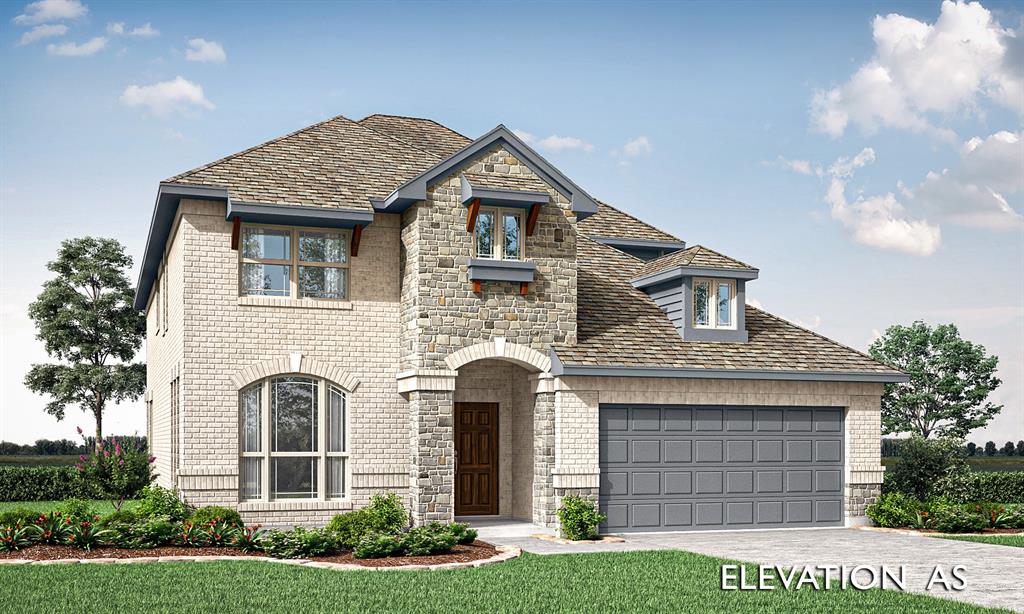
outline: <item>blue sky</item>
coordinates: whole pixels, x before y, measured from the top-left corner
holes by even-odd
[[[534,145],[589,192],[695,244],[703,244],[760,267],[761,275],[747,293],[766,309],[861,350],[888,325],[916,320],[957,323],[963,334],[1000,356],[1004,414],[975,440],[1024,439],[1024,152],[1020,138],[1024,96],[1024,33],[1021,4],[857,3],[642,4],[590,3],[528,4],[448,3],[116,3],[45,0],[0,6],[0,316],[0,440],[66,436],[92,419],[73,409],[62,424],[42,413],[43,399],[25,391],[20,381],[32,362],[46,360],[24,311],[47,275],[45,265],[63,238],[92,234],[116,237],[139,259],[158,180],[334,115],[398,114],[433,118],[472,138],[501,123],[530,137]],[[110,410],[106,430],[127,433],[145,428],[141,402]]]

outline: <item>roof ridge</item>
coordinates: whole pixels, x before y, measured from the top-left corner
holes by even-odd
[[[636,222],[654,229],[664,234],[672,237],[678,241],[682,241],[678,237],[652,224],[648,223],[629,213],[600,199],[594,199],[600,204],[608,207],[627,217]]]
[[[731,260],[740,264],[749,269],[758,270],[757,267],[748,264],[733,257],[724,254],[706,246],[699,244],[693,245],[699,250],[705,250],[726,259]]]
[[[361,120],[355,123],[361,127],[377,134],[393,140],[409,147],[419,152],[424,153],[436,159],[440,160],[443,158],[436,153],[412,144],[391,134],[377,130],[371,126],[363,124],[362,125]]]
[[[381,113],[375,113],[366,116],[357,121],[356,123],[360,123],[364,120],[373,117],[387,117],[420,121],[425,121],[433,124],[469,141],[474,140],[456,131],[448,126],[441,123],[431,118],[420,117]]]
[[[897,369],[876,359],[865,352],[859,350],[800,325],[783,317],[745,303],[745,307],[758,311],[768,317],[785,323],[825,341],[841,347],[897,372],[902,372]]]
[[[337,115],[321,121],[258,144],[248,148],[220,158],[208,163],[183,172],[175,175],[164,181],[169,182],[174,182],[178,179],[210,168],[217,165],[252,152],[298,134],[311,130],[339,119],[342,119],[353,123],[357,123],[342,115]]]

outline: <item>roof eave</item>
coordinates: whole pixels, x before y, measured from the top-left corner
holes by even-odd
[[[695,267],[683,265],[679,265],[651,274],[631,280],[631,284],[637,288],[644,288],[680,278],[692,276],[722,278],[745,280],[756,280],[759,275],[758,269],[734,269],[707,267]]]
[[[862,372],[761,370],[753,369],[716,369],[659,367],[615,365],[610,366],[566,365],[552,351],[552,376],[631,377],[758,380],[854,382],[863,383],[904,383],[909,381],[909,376],[899,372]]]
[[[644,239],[637,239],[623,238],[608,236],[589,236],[590,239],[596,242],[613,247],[618,246],[636,248],[647,248],[671,250],[679,251],[686,248],[686,241]]]

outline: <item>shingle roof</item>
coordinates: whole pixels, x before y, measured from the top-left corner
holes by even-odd
[[[372,209],[367,199],[386,195],[398,185],[443,158],[442,152],[426,152],[390,135],[338,116],[167,179],[172,183],[226,187],[232,199],[240,201],[313,206]],[[448,137],[452,143],[456,137]]]
[[[606,203],[598,201],[598,212],[581,221],[578,225],[579,232],[585,236],[594,237],[612,237],[626,239],[653,240],[678,242],[679,239],[670,234],[660,230]]]
[[[464,173],[471,186],[495,189],[537,192],[547,192],[548,186],[542,181],[533,177],[501,175],[497,174],[477,173]]]
[[[586,238],[578,240],[578,343],[574,346],[561,346],[554,349],[564,365],[753,370],[896,374],[893,370],[861,353],[753,307],[747,306],[745,314],[749,338],[747,343],[684,342],[670,321],[649,296],[629,283],[644,265],[642,261]]]
[[[409,144],[420,150],[446,157],[470,143],[470,139],[432,120],[427,119],[388,115],[374,114],[359,120],[360,124]]]
[[[757,270],[751,266],[703,246],[697,245],[686,249],[668,254],[648,262],[638,270],[637,277],[643,277],[661,272],[675,267],[684,266],[707,268],[737,270]]]

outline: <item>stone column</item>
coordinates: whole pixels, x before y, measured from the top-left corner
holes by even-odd
[[[558,525],[555,510],[555,495],[553,479],[555,460],[555,392],[539,392],[535,394],[534,417],[534,470],[533,493],[533,523],[540,526],[553,527]]]
[[[410,509],[414,526],[434,521],[451,522],[454,518],[454,372],[435,371],[399,375],[399,391],[406,395],[409,403],[410,429]]]

